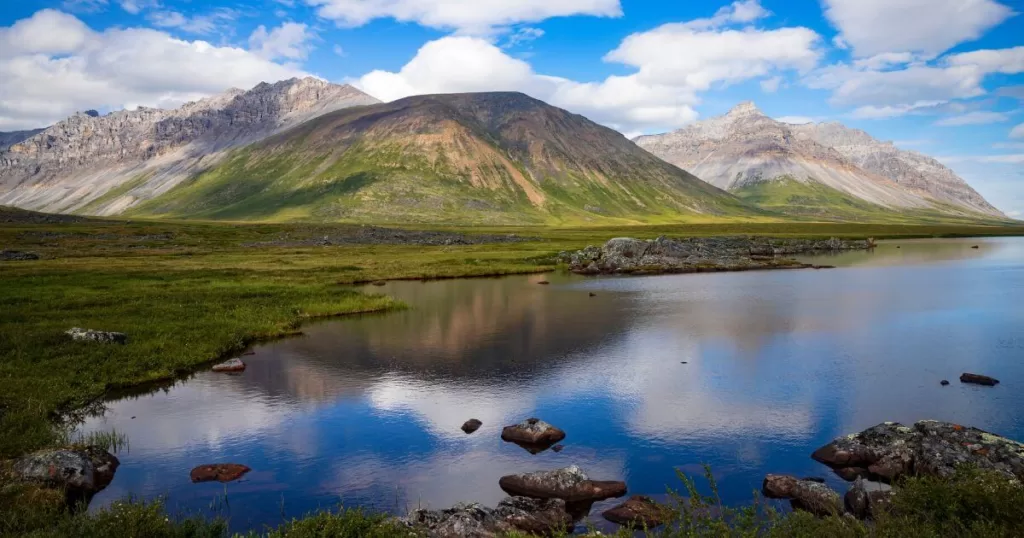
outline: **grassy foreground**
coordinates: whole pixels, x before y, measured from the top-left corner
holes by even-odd
[[[1024,229],[975,226],[914,226],[783,223],[703,224],[614,228],[542,228],[451,230],[459,232],[515,234],[532,239],[526,242],[436,246],[413,244],[347,244],[340,246],[246,246],[273,241],[345,236],[359,231],[358,226],[181,223],[150,221],[87,221],[66,223],[5,223],[0,229],[0,250],[30,251],[42,256],[36,261],[0,262],[0,516],[8,515],[27,504],[42,505],[45,492],[31,493],[4,485],[4,469],[10,460],[32,450],[67,442],[63,424],[88,405],[117,390],[151,382],[171,380],[219,358],[242,351],[254,342],[294,334],[304,320],[403,307],[392,300],[352,285],[383,279],[417,279],[512,274],[554,270],[554,253],[600,243],[617,235],[635,237],[748,234],[801,237],[911,237],[1024,234]],[[73,343],[63,333],[72,327],[125,332],[130,340],[126,346]],[[0,530],[25,527],[0,518]]]

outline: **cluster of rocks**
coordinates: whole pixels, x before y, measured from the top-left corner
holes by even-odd
[[[785,256],[798,254],[871,249],[875,244],[873,240],[842,240],[835,238],[824,240],[778,239],[754,237],[719,237],[670,239],[663,236],[652,240],[625,238],[610,239],[603,247],[590,246],[574,253],[563,252],[559,256],[559,261],[568,265],[572,272],[580,274],[649,274],[703,272],[822,267],[798,262]]]
[[[28,261],[37,260],[40,258],[38,254],[30,252],[17,251],[11,250],[2,250],[0,253],[0,261]]]
[[[128,339],[124,333],[92,330],[75,327],[65,332],[73,341],[80,341],[102,343],[107,343],[126,344]]]
[[[513,243],[538,240],[536,238],[522,237],[515,234],[492,234],[470,235],[446,232],[405,230],[365,225],[344,230],[331,230],[328,234],[311,237],[292,238],[286,235],[277,240],[243,244],[247,247],[315,247],[360,244],[382,244],[438,246],[487,244],[496,243]]]

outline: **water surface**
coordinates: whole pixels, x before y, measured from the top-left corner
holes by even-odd
[[[870,252],[853,252],[813,261],[841,266],[831,270],[774,271],[623,278],[584,278],[558,274],[430,282],[393,282],[367,291],[386,293],[410,304],[410,310],[309,325],[305,336],[259,347],[242,375],[203,373],[153,394],[110,402],[104,415],[87,420],[83,430],[119,430],[131,440],[114,482],[93,501],[94,508],[131,494],[145,498],[165,497],[172,512],[214,512],[230,518],[234,529],[277,524],[284,518],[342,504],[400,513],[419,506],[442,508],[467,499],[493,505],[504,496],[497,485],[500,475],[579,464],[596,479],[626,480],[631,493],[658,495],[679,486],[675,472],[700,473],[702,463],[711,464],[726,503],[743,503],[768,472],[824,476],[842,485],[808,454],[834,437],[890,420],[908,422],[928,418],[960,422],[1024,440],[1024,238],[889,242]],[[566,430],[565,451],[533,454],[499,440],[501,427],[533,415]],[[255,470],[232,484],[191,484],[189,469],[210,462],[242,462]],[[964,370],[993,375],[1004,382],[995,389],[962,385],[956,379]],[[469,437],[458,428],[468,418],[482,419],[484,427]]]

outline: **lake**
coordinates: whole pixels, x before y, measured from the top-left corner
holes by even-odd
[[[86,420],[82,431],[117,429],[128,436],[130,446],[112,484],[92,501],[93,510],[130,494],[147,499],[164,497],[172,514],[217,514],[230,518],[233,530],[272,525],[315,509],[346,505],[401,514],[415,507],[444,508],[462,500],[494,505],[504,496],[497,484],[502,475],[578,464],[597,480],[625,480],[632,494],[664,495],[668,488],[681,488],[676,471],[697,475],[710,464],[726,503],[748,502],[766,473],[822,476],[839,489],[844,483],[808,455],[833,438],[886,421],[947,420],[975,426],[1021,441],[1024,435],[1024,238],[921,240],[887,241],[874,250],[808,259],[837,269],[596,278],[556,274],[427,282],[392,282],[366,292],[388,294],[409,304],[408,310],[307,325],[303,336],[257,347],[242,375],[200,373],[157,392],[109,402],[104,414]],[[533,454],[498,439],[502,427],[535,415],[567,431],[563,451]],[[254,469],[238,482],[191,484],[188,471],[196,465],[220,462],[243,463]],[[994,389],[960,384],[957,377],[967,371],[995,376],[1003,382]],[[467,436],[459,428],[469,417],[484,421],[481,430]],[[615,500],[595,505],[595,514]]]

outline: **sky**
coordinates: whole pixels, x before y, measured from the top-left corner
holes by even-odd
[[[81,110],[107,111],[140,106],[171,107],[234,87],[243,88],[297,76],[311,76],[354,85],[384,101],[425,93],[516,90],[588,117],[630,136],[668,131],[725,112],[741,101],[754,101],[766,115],[789,122],[838,121],[904,148],[934,156],[957,172],[996,206],[1017,219],[1024,217],[1024,0],[682,0],[1,0],[0,5],[0,131],[43,127]]]

